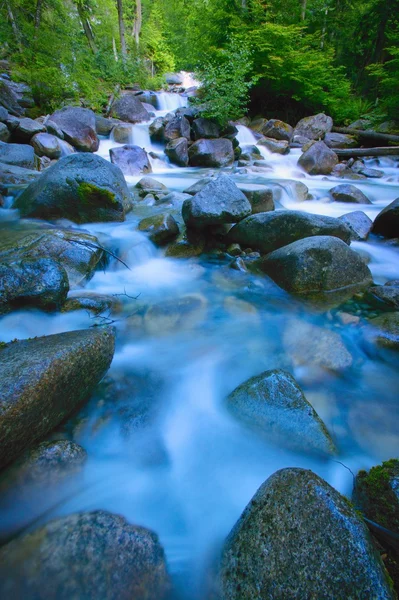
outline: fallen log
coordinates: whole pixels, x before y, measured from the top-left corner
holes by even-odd
[[[387,156],[399,156],[399,147],[388,147],[359,148],[342,149],[334,148],[333,150],[339,158],[349,158],[364,157]]]
[[[371,141],[375,140],[380,142],[383,141],[389,144],[389,142],[399,144],[399,135],[386,134],[377,132],[372,130],[359,130],[351,128],[339,127],[333,127],[332,130],[334,132],[347,134],[352,135],[358,138]]]

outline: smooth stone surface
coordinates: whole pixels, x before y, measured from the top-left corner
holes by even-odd
[[[132,145],[126,145],[122,147],[114,148],[109,150],[111,162],[119,167],[124,175],[135,175],[143,173],[152,173],[152,168],[146,151],[138,146]]]
[[[67,299],[62,307],[61,312],[69,312],[77,310],[82,310],[89,311],[95,315],[99,315],[104,312],[106,316],[115,313],[120,312],[122,308],[122,304],[118,298],[112,295],[100,294],[88,291],[75,291],[69,293]]]
[[[30,142],[34,149],[36,155],[41,157],[46,156],[52,159],[57,159],[61,157],[62,153],[62,147],[60,143],[59,138],[51,134],[47,133],[38,133],[31,138]]]
[[[297,383],[289,372],[278,369],[265,372],[246,381],[236,388],[228,397],[226,403],[229,412],[265,439],[281,446],[304,452],[314,452],[327,455],[335,452],[334,444],[324,424],[304,395]]]
[[[327,133],[324,138],[324,142],[328,147],[333,149],[336,148],[354,148],[358,146],[358,140],[354,136],[346,134],[337,133]]]
[[[174,218],[171,214],[162,214],[154,215],[141,220],[138,226],[138,230],[148,233],[151,241],[158,246],[163,246],[178,236],[179,232],[179,228]]]
[[[364,212],[360,211],[353,211],[355,212],[348,213],[339,217],[339,220],[343,222],[351,231],[351,241],[363,241],[367,239],[372,229],[373,225],[372,221]]]
[[[50,167],[17,198],[14,206],[20,210],[22,216],[50,219],[66,218],[78,223],[104,221],[124,221],[126,212],[131,208],[130,194],[121,170],[104,159],[97,155],[78,153],[61,158],[55,165]]]
[[[188,294],[175,299],[167,300],[153,305],[148,308],[144,316],[144,326],[148,333],[156,336],[169,335],[181,331],[193,329],[203,321],[206,315],[207,306],[207,302],[206,298],[199,294]]]
[[[206,167],[223,167],[231,165],[234,161],[234,154],[233,145],[231,141],[225,138],[218,139],[200,139],[190,146],[189,151],[189,162],[191,166]]]
[[[331,173],[334,168],[338,163],[338,157],[325,143],[320,141],[314,143],[306,150],[303,153],[298,160],[298,166],[302,168],[306,172],[311,175],[327,175]]]
[[[273,138],[277,140],[284,140],[290,142],[292,138],[293,134],[293,130],[292,126],[280,120],[276,119],[270,119],[264,126],[262,130],[263,135],[269,138]]]
[[[252,214],[254,214],[272,211],[275,209],[275,200],[279,201],[282,195],[282,191],[281,187],[277,185],[265,186],[254,184],[239,184],[239,189],[242,191],[249,201],[252,207]]]
[[[115,119],[103,117],[102,115],[95,114],[95,123],[96,131],[98,135],[109,136],[111,132],[115,125]]]
[[[216,225],[236,222],[251,213],[252,207],[244,194],[240,191],[231,178],[224,174],[220,174],[216,179],[210,181],[205,187],[193,197],[184,201],[182,210],[183,218],[187,227],[199,230],[204,229],[211,225]]]
[[[302,136],[311,140],[323,139],[326,133],[330,133],[333,125],[333,121],[332,118],[320,112],[319,114],[301,119],[297,124],[294,131],[294,135],[298,136]]]
[[[85,400],[109,368],[114,352],[115,333],[111,328],[83,330],[12,342],[0,350],[0,370],[2,385],[0,396],[0,405],[2,409],[0,416],[0,434],[2,441],[0,452],[0,469],[12,461],[28,446],[43,437],[48,433]]]
[[[50,120],[56,124],[60,128],[64,135],[64,139],[77,149],[83,152],[96,152],[99,147],[99,141],[96,130],[96,118],[94,112],[88,109],[77,107],[67,106],[57,111],[51,115]]]
[[[182,115],[177,115],[179,116],[174,116],[174,118],[167,122],[164,132],[164,136],[167,142],[175,139],[182,138],[190,139],[190,124],[188,120]]]
[[[151,177],[143,177],[138,182],[135,187],[140,190],[146,193],[154,192],[158,192],[167,193],[168,191],[167,186],[162,183]]]
[[[112,137],[115,142],[122,144],[130,144],[132,140],[132,125],[127,123],[117,123],[112,130]]]
[[[367,204],[372,204],[366,195],[359,189],[356,186],[347,184],[342,184],[332,188],[329,193],[335,201],[340,202],[348,203]]]
[[[274,153],[281,154],[281,155],[289,153],[289,142],[285,140],[277,140],[273,138],[263,137],[258,143],[258,145],[264,146],[269,152]]]
[[[1,575],[0,592],[3,597],[34,598],[38,600],[69,600],[73,599],[95,600],[100,598],[105,600],[163,600],[170,587],[163,549],[155,533],[142,527],[131,525],[121,516],[103,511],[96,511],[60,517],[33,531],[15,539],[0,550]]]
[[[278,471],[261,485],[227,538],[221,556],[217,597],[221,600],[266,600],[309,599],[338,600],[375,598],[381,600],[393,600],[394,596],[380,558],[372,542],[366,526],[349,502],[327,483],[311,471],[297,468],[289,468]]]
[[[399,237],[399,198],[397,198],[382,210],[377,216],[374,222],[373,229],[373,233],[381,235],[388,238],[394,238]]]
[[[188,147],[188,142],[185,137],[181,137],[172,140],[168,143],[165,149],[165,153],[168,158],[172,164],[175,164],[181,167],[187,167],[189,162]]]
[[[332,217],[308,214],[302,211],[286,210],[262,213],[249,216],[233,227],[228,234],[228,240],[260,251],[265,254],[303,238],[323,235],[336,236],[348,244],[350,240],[350,231],[342,222]]]
[[[40,172],[35,170],[25,168],[7,164],[0,162],[0,190],[6,195],[16,195],[20,193],[21,188],[25,187],[40,176]]]
[[[194,120],[192,124],[192,128],[194,136],[194,140],[204,139],[219,138],[220,136],[220,129],[218,125],[212,121],[208,119],[200,117]]]
[[[32,119],[28,118],[22,118],[14,131],[13,136],[16,140],[16,141],[27,142],[35,135],[41,133],[46,133],[46,127],[42,124]]]
[[[141,102],[134,93],[126,93],[113,103],[111,111],[111,115],[123,121],[131,123],[138,123],[144,121],[148,121],[151,117]]]
[[[36,167],[34,150],[29,144],[8,144],[4,142],[0,142],[0,162],[6,164],[24,168],[33,170]]]

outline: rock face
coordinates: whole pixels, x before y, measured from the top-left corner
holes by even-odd
[[[366,214],[361,211],[353,211],[355,212],[348,213],[339,217],[339,220],[343,222],[351,231],[351,240],[353,241],[366,240],[371,232],[373,224],[370,218]]]
[[[169,158],[170,162],[177,165],[182,167],[186,167],[189,161],[188,148],[188,143],[186,137],[182,137],[175,139],[171,140],[167,145],[165,149],[165,155]]]
[[[338,163],[338,157],[331,149],[327,147],[325,143],[320,141],[312,144],[300,157],[297,164],[304,170],[311,175],[327,175],[331,173],[334,168]]]
[[[182,209],[183,218],[187,227],[199,230],[205,229],[209,226],[236,222],[243,218],[251,213],[251,205],[245,196],[237,187],[231,178],[221,173],[216,179],[212,180],[199,192],[193,197],[184,201]]]
[[[330,133],[333,125],[333,121],[332,118],[322,113],[312,116],[306,117],[298,122],[295,128],[294,133],[295,136],[301,136],[309,139],[310,140],[318,140],[324,138],[325,134]]]
[[[40,439],[48,433],[87,398],[94,387],[101,379],[109,367],[113,356],[115,334],[111,328],[83,330],[12,342],[0,351],[0,368],[2,383],[1,398],[0,432],[3,442],[0,452],[0,468],[12,461],[30,444]]]
[[[399,237],[399,198],[397,198],[380,212],[377,216],[374,222],[373,229],[373,233],[381,235],[388,238],[394,238]]]
[[[88,109],[77,107],[64,107],[51,115],[50,120],[56,124],[60,128],[64,135],[64,139],[77,149],[83,152],[97,152],[99,145],[99,140],[96,131],[96,120],[94,112]]]
[[[177,237],[179,233],[178,225],[172,215],[168,214],[158,214],[146,218],[139,222],[138,230],[149,233],[150,240],[155,244],[159,246],[163,246],[171,240]]]
[[[306,398],[295,380],[288,372],[278,369],[265,372],[246,381],[233,391],[227,399],[227,408],[236,417],[267,440],[292,449],[327,454],[331,454],[336,449],[324,424]]]
[[[218,139],[201,139],[192,144],[189,150],[189,161],[191,166],[206,167],[216,167],[214,168],[229,166],[234,162],[234,151],[232,142],[230,140],[223,138]]]
[[[6,164],[29,169],[35,169],[35,160],[34,149],[29,144],[8,144],[0,141],[0,162]]]
[[[126,93],[113,103],[112,108],[112,116],[124,121],[131,123],[137,123],[149,120],[150,116],[140,100],[132,93]]]
[[[288,124],[280,120],[275,119],[271,119],[265,125],[262,130],[263,135],[269,138],[273,138],[277,140],[284,140],[290,142],[292,138],[294,129]]]
[[[32,137],[30,142],[34,149],[36,155],[41,157],[46,156],[51,159],[57,159],[61,157],[62,153],[62,148],[58,137],[48,133],[38,133]]]
[[[14,540],[0,550],[1,574],[0,592],[5,597],[36,598],[40,600],[68,600],[72,598],[90,600],[101,598],[109,600],[163,600],[170,588],[163,549],[154,533],[142,527],[130,525],[124,518],[104,511],[96,511],[69,515],[55,520],[34,531]]]
[[[341,291],[351,297],[355,292],[368,287],[372,281],[371,273],[359,255],[338,238],[330,236],[315,236],[294,242],[269,254],[261,263],[261,268],[282,288],[292,293],[311,297],[321,292],[328,293]]]
[[[371,202],[363,192],[355,186],[347,184],[343,184],[334,187],[329,192],[333,199],[338,202],[350,203],[365,204],[371,204]]]
[[[195,140],[203,139],[220,138],[220,129],[218,125],[208,119],[204,118],[198,118],[193,121],[192,127]]]
[[[219,578],[219,598],[225,600],[266,600],[272,598],[276,600],[322,598],[326,600],[374,598],[392,600],[394,596],[381,561],[373,545],[366,526],[346,499],[313,472],[304,469],[291,468],[278,471],[261,486],[246,508],[226,540],[221,559]]]
[[[57,164],[50,167],[19,196],[15,204],[23,216],[46,219],[66,218],[78,223],[102,221],[123,221],[125,217],[125,212],[130,209],[130,199],[126,182],[120,169],[97,155],[76,153],[60,159]]]
[[[126,145],[122,147],[110,149],[110,154],[111,162],[119,167],[124,175],[133,175],[150,173],[153,171],[146,151],[138,146],[132,145]]]
[[[300,239],[312,236],[328,235],[338,237],[349,244],[350,238],[350,230],[336,218],[308,214],[301,211],[283,210],[280,211],[256,214],[248,217],[232,228],[227,236],[229,240],[254,249],[266,254]]]

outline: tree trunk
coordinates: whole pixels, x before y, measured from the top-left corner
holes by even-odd
[[[306,14],[307,0],[301,0],[301,21],[304,22],[306,17]]]
[[[324,44],[327,31],[327,23],[328,11],[328,7],[325,8],[323,26],[321,35],[321,39],[320,48],[323,49],[324,49]]]
[[[372,141],[390,143],[388,142],[399,144],[399,135],[385,134],[373,131],[352,129],[352,128],[333,127],[332,131],[351,135],[355,136],[361,139]]]
[[[98,53],[98,49],[96,45],[93,33],[85,12],[81,2],[77,2],[77,8],[80,19],[90,48],[94,55]]]
[[[35,37],[37,34],[38,29],[39,31],[41,20],[42,8],[43,0],[37,0],[36,7],[34,24],[35,32]]]
[[[118,61],[118,57],[116,45],[115,39],[113,36],[112,41],[112,42],[114,57],[116,62]]]
[[[126,62],[127,53],[125,35],[125,28],[123,14],[123,7],[122,0],[117,0],[118,23],[119,27],[120,42],[122,59],[123,62]]]
[[[334,148],[333,150],[339,158],[350,158],[363,157],[386,156],[392,156],[399,155],[399,147],[389,147],[357,148],[345,149],[340,149]]]
[[[141,30],[142,24],[142,5],[141,0],[136,0],[135,19],[134,21],[133,32],[134,37],[137,48],[139,47],[139,38]]]
[[[20,52],[21,53],[23,52],[22,43],[22,37],[17,24],[14,16],[12,10],[9,0],[6,0],[6,4],[8,15],[17,44]]]

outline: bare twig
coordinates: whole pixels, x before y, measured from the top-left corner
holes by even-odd
[[[99,244],[95,244],[91,242],[72,239],[68,238],[64,238],[64,240],[69,242],[72,243],[76,243],[84,246],[91,249],[100,249],[107,253],[117,260],[117,261],[121,263],[129,270],[131,270],[129,266],[121,259],[117,256],[111,251],[105,248]]]

